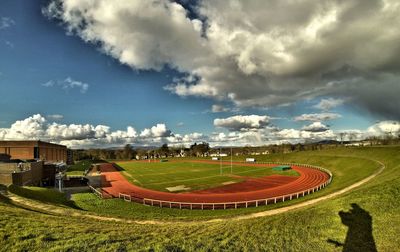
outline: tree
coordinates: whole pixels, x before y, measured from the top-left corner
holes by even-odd
[[[192,153],[192,155],[199,156],[203,156],[207,153],[208,153],[210,148],[208,143],[204,142],[203,142],[199,144],[195,143],[189,147]]]
[[[346,133],[344,132],[340,132],[339,135],[339,139],[340,137],[341,144],[343,144],[343,141],[346,135]]]
[[[133,158],[136,154],[136,153],[132,148],[130,144],[128,144],[124,146],[123,153],[122,152],[123,159],[127,159],[129,160]]]
[[[348,138],[350,142],[351,142],[357,138],[357,137],[356,133],[352,132],[351,132],[349,133],[348,134]]]
[[[170,151],[167,143],[163,144],[159,149],[159,153],[164,156],[169,156]]]

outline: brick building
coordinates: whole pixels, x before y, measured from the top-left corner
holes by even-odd
[[[12,157],[10,159],[21,159],[23,160],[38,159],[50,162],[67,162],[67,147],[62,145],[54,144],[45,142],[38,140],[40,141],[0,141],[0,154],[6,154]]]

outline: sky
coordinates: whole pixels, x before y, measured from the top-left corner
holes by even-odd
[[[400,45],[400,14],[400,2],[393,0],[351,0],[347,1],[207,0],[151,0],[147,1],[79,0],[1,0],[0,6],[0,139],[38,139],[64,144],[71,148],[110,147],[131,144],[135,146],[158,146],[164,143],[172,145],[188,145],[194,142],[207,141],[213,146],[280,144],[337,139],[340,132],[346,132],[348,138],[359,139],[374,135],[395,134],[400,130]]]

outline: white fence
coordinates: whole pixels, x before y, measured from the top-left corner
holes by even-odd
[[[332,182],[333,177],[332,173],[328,170],[322,167],[305,164],[295,163],[267,162],[257,162],[258,164],[281,165],[285,165],[305,167],[319,170],[329,175],[329,179],[328,180],[314,187],[304,190],[284,195],[279,196],[246,201],[224,202],[218,203],[208,202],[196,203],[190,202],[168,201],[146,198],[132,196],[127,194],[119,193],[119,198],[129,202],[134,202],[141,203],[144,205],[163,207],[169,208],[190,209],[210,209],[214,210],[216,209],[239,208],[246,207],[244,208],[263,206],[271,204],[275,204],[279,202],[284,202],[290,200],[297,199],[318,191],[324,188]]]
[[[103,196],[102,192],[95,188],[90,185],[88,185],[88,186],[93,193],[100,198],[103,198]]]

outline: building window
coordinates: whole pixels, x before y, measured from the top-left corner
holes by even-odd
[[[39,157],[39,147],[34,147],[34,159],[39,159],[40,155]]]

